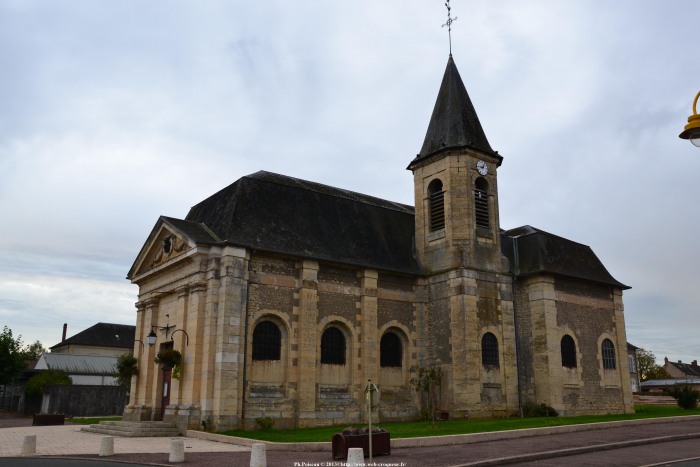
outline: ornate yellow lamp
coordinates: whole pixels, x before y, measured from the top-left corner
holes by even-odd
[[[697,112],[697,104],[700,97],[700,93],[699,91],[694,100],[693,105],[693,115],[688,117],[688,123],[685,127],[683,132],[678,136],[683,139],[688,139],[694,146],[700,147],[700,116]]]

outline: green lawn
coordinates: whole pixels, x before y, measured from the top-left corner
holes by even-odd
[[[454,421],[444,421],[433,424],[429,421],[421,422],[381,423],[376,425],[388,430],[393,438],[406,438],[487,432],[590,423],[648,418],[693,415],[700,415],[700,408],[692,410],[683,410],[678,407],[662,406],[636,406],[636,413],[630,414],[594,416],[493,419]],[[333,434],[338,432],[348,426],[339,426],[289,430],[249,431],[236,430],[226,431],[220,434],[277,442],[307,442],[330,441]],[[365,425],[354,426],[360,428]]]
[[[97,424],[103,421],[121,421],[123,417],[117,416],[115,417],[89,418],[74,418],[65,420],[66,423],[79,424],[86,425]]]

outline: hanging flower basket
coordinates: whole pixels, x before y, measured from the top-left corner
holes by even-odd
[[[181,364],[182,360],[182,356],[180,352],[174,349],[170,349],[159,352],[154,360],[154,363],[161,364],[167,368],[173,368],[177,367]]]

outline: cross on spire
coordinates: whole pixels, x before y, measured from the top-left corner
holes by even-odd
[[[451,17],[451,8],[449,4],[450,0],[447,0],[445,4],[447,11],[448,21],[441,26],[443,27],[447,26],[448,28],[449,47],[450,57],[451,55],[451,24],[459,18],[455,17],[453,20]]]

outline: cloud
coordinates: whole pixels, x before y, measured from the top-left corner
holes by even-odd
[[[447,59],[446,15],[442,2],[376,0],[368,3],[288,2],[149,2],[96,3],[70,0],[58,3],[5,1],[0,6],[0,215],[5,222],[0,230],[0,316],[11,326],[24,327],[37,309],[48,322],[41,336],[58,336],[66,319],[86,328],[101,318],[92,311],[109,307],[108,317],[131,320],[137,289],[123,278],[160,214],[183,218],[191,206],[246,174],[265,169],[413,205],[413,181],[405,168],[420,149]],[[697,358],[700,347],[686,331],[696,312],[698,275],[692,260],[700,255],[694,234],[700,226],[695,211],[700,153],[677,136],[691,110],[700,64],[689,55],[700,5],[693,0],[594,2],[525,0],[454,2],[452,43],[455,60],[492,146],[505,157],[499,172],[500,219],[504,229],[528,224],[591,246],[617,279],[634,287],[625,293],[628,338],[637,345],[688,360]],[[37,326],[17,330],[31,341]]]
[[[25,342],[41,341],[47,348],[60,342],[63,322],[69,325],[69,336],[89,327],[98,322],[122,323],[135,325],[136,317],[134,303],[135,287],[123,281],[90,279],[58,275],[41,275],[29,273],[8,273],[2,270],[0,277],[0,317],[18,335],[22,335]]]

